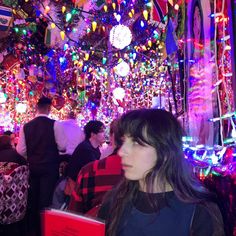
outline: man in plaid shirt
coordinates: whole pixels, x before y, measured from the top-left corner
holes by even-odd
[[[97,160],[88,164],[81,169],[77,178],[76,185],[72,193],[68,209],[69,210],[82,213],[91,212],[88,214],[95,216],[95,213],[99,210],[99,206],[102,202],[103,197],[107,191],[108,191],[122,179],[123,173],[121,166],[121,158],[116,154],[120,146],[120,139],[118,133],[118,120],[114,120],[110,126],[110,140],[113,147],[114,152],[109,156],[101,160]]]
[[[85,213],[98,206],[101,204],[104,194],[120,181],[123,175],[121,165],[121,159],[116,153],[104,159],[92,162],[83,167],[80,172],[77,179],[75,188],[72,193],[71,198],[68,209],[69,210],[82,213]]]

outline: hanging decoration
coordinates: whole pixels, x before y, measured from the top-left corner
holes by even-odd
[[[27,104],[25,103],[17,103],[15,107],[16,111],[16,112],[21,113],[25,113],[27,109]]]
[[[234,174],[236,170],[236,160],[235,156],[236,152],[236,145],[234,144],[228,145],[227,147],[223,147],[218,145],[212,146],[208,146],[200,145],[192,146],[187,142],[185,142],[184,147],[185,156],[190,162],[193,166],[196,173],[201,174],[201,178],[205,178],[210,175],[214,174],[215,175],[228,176],[234,178],[236,177]]]
[[[166,23],[163,20],[165,16],[166,16],[168,11],[167,0],[152,0],[151,3],[151,21],[158,24],[163,25],[163,23]]]
[[[121,59],[118,65],[114,67],[114,72],[118,75],[122,77],[126,77],[129,73],[130,72],[130,68],[129,64]]]
[[[113,93],[113,95],[114,99],[122,101],[124,99],[125,95],[125,90],[123,88],[119,87],[118,87],[114,89],[112,93]]]
[[[118,49],[123,49],[131,43],[132,39],[132,34],[129,28],[130,27],[124,26],[126,25],[118,24],[120,25],[113,26],[110,32],[109,37],[109,38],[111,45]]]
[[[12,9],[7,7],[1,6],[0,7],[0,39],[4,38],[8,35],[10,27],[12,23],[13,18],[11,17],[13,17],[12,13]]]
[[[126,110],[141,107],[152,107],[152,96],[166,96],[166,108],[175,112],[180,109],[183,93],[180,86],[177,86],[179,80],[178,73],[179,69],[176,62],[166,60],[165,45],[165,27],[161,27],[151,24],[150,17],[151,5],[149,0],[135,2],[131,1],[107,2],[103,1],[99,2],[90,1],[82,2],[44,0],[38,1],[19,2],[18,8],[13,7],[14,22],[7,39],[5,51],[0,49],[0,55],[3,59],[0,69],[0,85],[7,96],[7,105],[2,108],[4,113],[11,112],[13,121],[17,127],[31,119],[34,115],[36,101],[42,95],[52,97],[54,104],[51,114],[57,119],[64,119],[68,110],[72,109],[81,114],[79,122],[82,126],[88,119],[95,118],[108,123],[119,114]],[[27,108],[26,113],[19,113],[15,111],[15,104],[26,100]],[[122,88],[124,98],[114,101],[112,91],[116,88]],[[111,31],[115,34],[111,37],[115,44],[109,43]],[[163,17],[162,22],[167,25],[168,17]],[[175,108],[175,100],[179,101],[178,109]],[[127,31],[122,39],[120,35]],[[118,70],[112,69],[118,65]]]
[[[5,95],[3,92],[0,92],[0,104],[5,103],[7,99],[6,93]]]

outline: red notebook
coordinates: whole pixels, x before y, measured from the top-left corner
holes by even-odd
[[[42,214],[42,235],[45,236],[62,236],[60,235],[67,236],[105,236],[105,223],[96,219],[91,218],[84,216],[64,211],[52,209],[51,209],[43,211]]]

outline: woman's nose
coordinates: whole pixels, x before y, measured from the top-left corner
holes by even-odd
[[[123,143],[118,152],[118,153],[123,159],[126,155],[127,157],[128,152],[128,148],[126,144],[124,143]]]

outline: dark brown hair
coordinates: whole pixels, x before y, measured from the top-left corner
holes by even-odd
[[[92,133],[97,134],[103,129],[105,128],[104,125],[101,121],[96,120],[92,120],[90,121],[86,124],[84,128],[84,132],[86,137],[86,139],[89,139],[90,138]]]
[[[197,203],[209,199],[211,195],[209,193],[201,184],[193,174],[188,162],[184,156],[182,144],[183,129],[175,117],[170,113],[164,110],[158,109],[142,109],[131,111],[123,115],[120,120],[118,129],[120,138],[126,134],[141,145],[150,145],[155,148],[157,155],[157,160],[156,164],[145,177],[145,180],[148,192],[152,193],[155,185],[155,180],[158,179],[158,183],[161,183],[160,189],[163,190],[163,197],[165,197],[165,184],[170,184],[176,196],[181,200],[185,202]],[[136,196],[139,190],[139,182],[124,179],[117,187],[112,194],[113,197],[107,195],[107,199],[110,198],[111,206],[110,212],[108,214],[112,216],[108,222],[107,235],[112,236],[116,235],[117,228],[122,214],[128,202],[131,202]],[[159,207],[156,198],[150,198],[151,205],[158,211]]]
[[[0,150],[4,150],[7,149],[12,148],[11,143],[11,139],[9,135],[1,135],[0,138]]]

